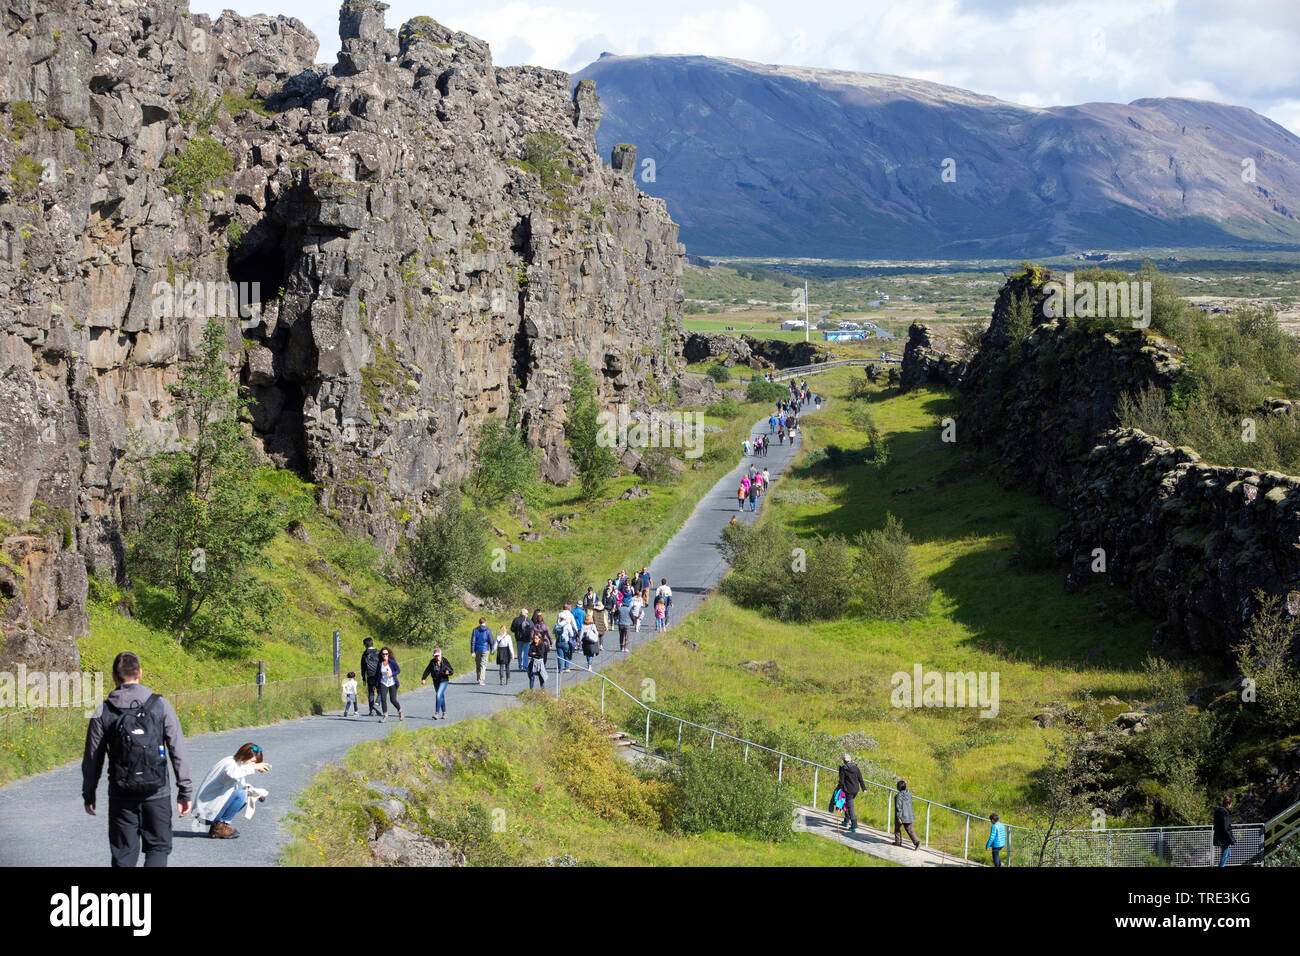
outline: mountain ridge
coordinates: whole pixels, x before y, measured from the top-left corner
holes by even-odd
[[[596,82],[604,114],[597,136],[601,149],[622,141],[637,143],[641,157],[655,160],[653,181],[641,169],[641,189],[666,200],[691,251],[715,255],[812,255],[825,257],[1047,255],[1100,247],[1191,245],[1236,247],[1300,245],[1300,138],[1248,108],[1183,97],[1143,97],[1126,104],[1100,102],[1048,107],[1025,106],[929,80],[695,55],[609,55],[572,75]]]

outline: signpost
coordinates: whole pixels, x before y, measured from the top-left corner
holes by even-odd
[[[336,628],[333,632],[333,673],[337,676],[340,672],[341,648],[341,631]]]

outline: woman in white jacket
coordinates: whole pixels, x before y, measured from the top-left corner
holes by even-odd
[[[254,774],[270,771],[271,765],[263,762],[264,756],[262,749],[255,744],[247,743],[240,747],[232,757],[222,758],[207,774],[196,795],[194,812],[195,824],[209,823],[209,837],[226,839],[238,837],[238,831],[229,823],[240,811],[265,798],[266,792],[249,786],[246,779]]]

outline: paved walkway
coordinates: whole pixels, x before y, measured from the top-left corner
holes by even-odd
[[[233,753],[244,742],[253,741],[263,748],[274,770],[256,777],[255,784],[271,792],[250,822],[240,817],[234,822],[241,835],[237,840],[213,841],[191,829],[189,820],[176,820],[171,864],[199,866],[273,866],[291,837],[284,820],[295,799],[323,767],[339,763],[350,746],[405,728],[440,726],[468,718],[483,717],[517,704],[517,693],[528,686],[526,675],[515,671],[507,688],[497,685],[495,666],[489,670],[488,685],[479,687],[472,672],[459,674],[447,692],[449,720],[432,722],[433,690],[417,686],[426,660],[399,661],[403,668],[401,699],[407,719],[379,724],[376,718],[343,718],[340,712],[286,721],[268,726],[205,734],[187,740],[191,775],[196,788],[216,761]],[[0,865],[108,866],[106,780],[100,780],[99,816],[88,817],[80,802],[80,769],[78,761],[0,788]],[[674,594],[673,622],[695,609],[727,569],[715,545],[723,526],[737,513],[748,523],[757,518],[749,512],[738,513],[735,494],[741,476],[752,460],[778,478],[788,465],[798,446],[774,445],[766,457],[745,459],[711,489],[649,567],[656,582],[666,576]],[[647,614],[633,648],[653,639],[653,617]],[[754,434],[767,433],[766,416],[754,426]],[[565,674],[564,685],[583,680],[583,674]],[[598,665],[612,657],[607,636],[605,653],[596,659]],[[558,609],[547,610],[548,624]]]

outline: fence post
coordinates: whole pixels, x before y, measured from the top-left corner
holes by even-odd
[[[713,751],[716,740],[716,732],[711,735],[710,749]]]
[[[965,816],[965,837],[963,853],[963,858],[964,860],[968,859],[969,840],[970,816]]]
[[[265,682],[264,661],[260,660],[258,662],[257,686],[258,692],[258,702],[261,703],[263,699],[263,689]],[[215,702],[215,693],[214,700]]]
[[[332,636],[333,638],[333,675],[338,676],[340,672],[341,644],[341,633],[339,629],[335,629]]]
[[[814,767],[813,797],[812,806],[818,807],[817,798],[819,767]]]
[[[601,714],[604,715],[605,711],[605,681],[602,680],[601,689]]]
[[[929,845],[930,821],[931,813],[931,803],[927,800],[927,808],[925,832],[925,845],[928,849]]]
[[[894,790],[889,790],[887,800],[887,813],[885,830],[888,834],[892,829],[891,825],[893,818]]]
[[[779,756],[778,773],[778,783],[781,784],[783,777],[783,756]]]
[[[681,755],[681,743],[683,728],[683,722],[679,720],[679,732],[677,742],[677,752],[679,759]]]
[[[650,722],[651,714],[649,708],[647,708],[646,713],[645,738],[645,747],[649,750],[650,734]]]
[[[745,745],[744,756],[744,762],[747,763],[749,745],[747,741]]]

